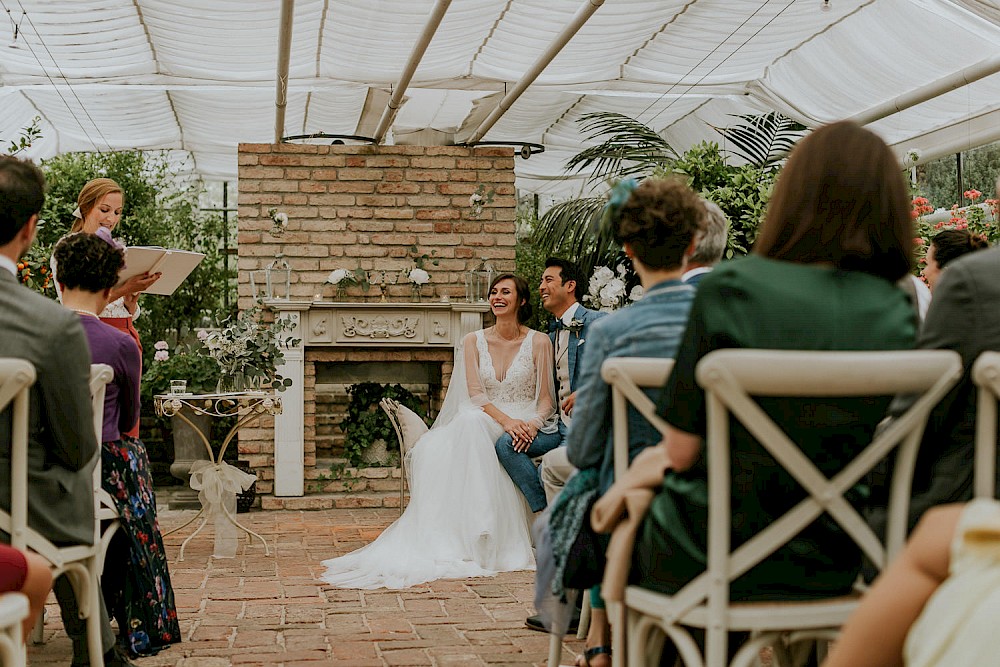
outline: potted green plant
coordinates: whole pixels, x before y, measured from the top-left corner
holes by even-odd
[[[349,467],[376,467],[398,465],[398,449],[388,445],[396,441],[395,432],[387,416],[379,404],[382,398],[392,398],[414,411],[427,422],[426,411],[417,396],[399,384],[382,384],[374,382],[362,382],[348,386],[349,401],[344,426],[345,431],[344,448]]]

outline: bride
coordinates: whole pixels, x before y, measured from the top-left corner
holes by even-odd
[[[455,366],[443,409],[432,427],[407,454],[412,498],[404,513],[371,544],[344,556],[322,562],[327,568],[323,578],[327,583],[344,588],[404,588],[436,579],[487,576],[506,571],[534,569],[527,504],[497,460],[493,444],[505,431],[517,440],[531,441],[539,430],[556,431],[552,344],[549,337],[524,325],[531,312],[527,281],[513,274],[501,274],[490,285],[489,303],[496,320],[495,326],[466,335],[455,355]]]

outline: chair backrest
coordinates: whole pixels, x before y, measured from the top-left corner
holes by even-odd
[[[997,402],[1000,397],[1000,352],[988,351],[980,354],[972,368],[972,379],[978,388],[974,464],[974,493],[977,498],[994,498],[996,489],[997,423]]]
[[[12,546],[22,549],[26,546],[27,534],[27,458],[28,444],[30,388],[36,380],[36,373],[32,364],[26,360],[5,358],[0,360],[0,412],[11,406],[11,443],[10,447],[11,467],[11,501],[9,514],[0,510],[0,526],[10,534]]]
[[[711,352],[700,361],[696,370],[697,381],[707,391],[708,529],[708,568],[671,598],[680,611],[708,603],[707,664],[722,664],[726,648],[725,623],[731,582],[776,551],[826,512],[877,566],[881,568],[903,547],[912,476],[917,450],[930,411],[962,375],[961,357],[955,352],[940,350],[884,352],[836,352],[723,349]],[[869,445],[828,479],[752,397],[846,397],[889,396],[899,394],[917,395],[909,409],[878,432]],[[730,442],[730,417],[737,419],[778,463],[809,495],[735,550],[730,550],[731,513]],[[887,537],[883,544],[844,494],[898,447],[889,500]]]
[[[614,471],[616,479],[621,477],[628,468],[629,462],[628,404],[631,403],[640,414],[655,428],[662,434],[666,434],[666,423],[656,413],[656,405],[640,388],[663,387],[674,365],[674,359],[631,357],[621,357],[604,360],[601,369],[602,378],[611,387],[612,403],[612,429],[614,453]]]
[[[380,402],[380,406],[386,413],[397,435],[400,445],[401,460],[422,435],[427,432],[428,428],[422,419],[416,413],[392,398],[383,398]]]
[[[99,453],[94,470],[95,516],[95,544],[102,544],[102,557],[110,538],[117,526],[108,526],[109,533],[106,540],[101,527],[101,522],[117,519],[119,515],[117,508],[111,495],[103,489],[103,481],[101,465],[101,457]],[[103,423],[104,405],[107,385],[114,377],[113,369],[109,365],[103,364],[91,364],[90,389],[92,403],[94,428],[99,448],[103,439]]]

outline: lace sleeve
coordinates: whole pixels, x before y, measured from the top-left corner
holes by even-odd
[[[534,337],[532,351],[536,377],[536,416],[534,423],[542,432],[551,433],[555,432],[558,426],[556,419],[556,396],[554,384],[554,353],[552,343],[548,336],[539,332],[533,332]]]

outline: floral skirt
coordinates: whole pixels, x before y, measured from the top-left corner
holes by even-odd
[[[157,522],[155,498],[146,449],[140,440],[124,435],[121,440],[102,443],[102,467],[103,487],[113,498],[120,515],[120,526],[106,557],[102,586],[110,613],[117,619],[120,637],[131,656],[153,655],[170,644],[181,640],[174,598],[162,539]]]

